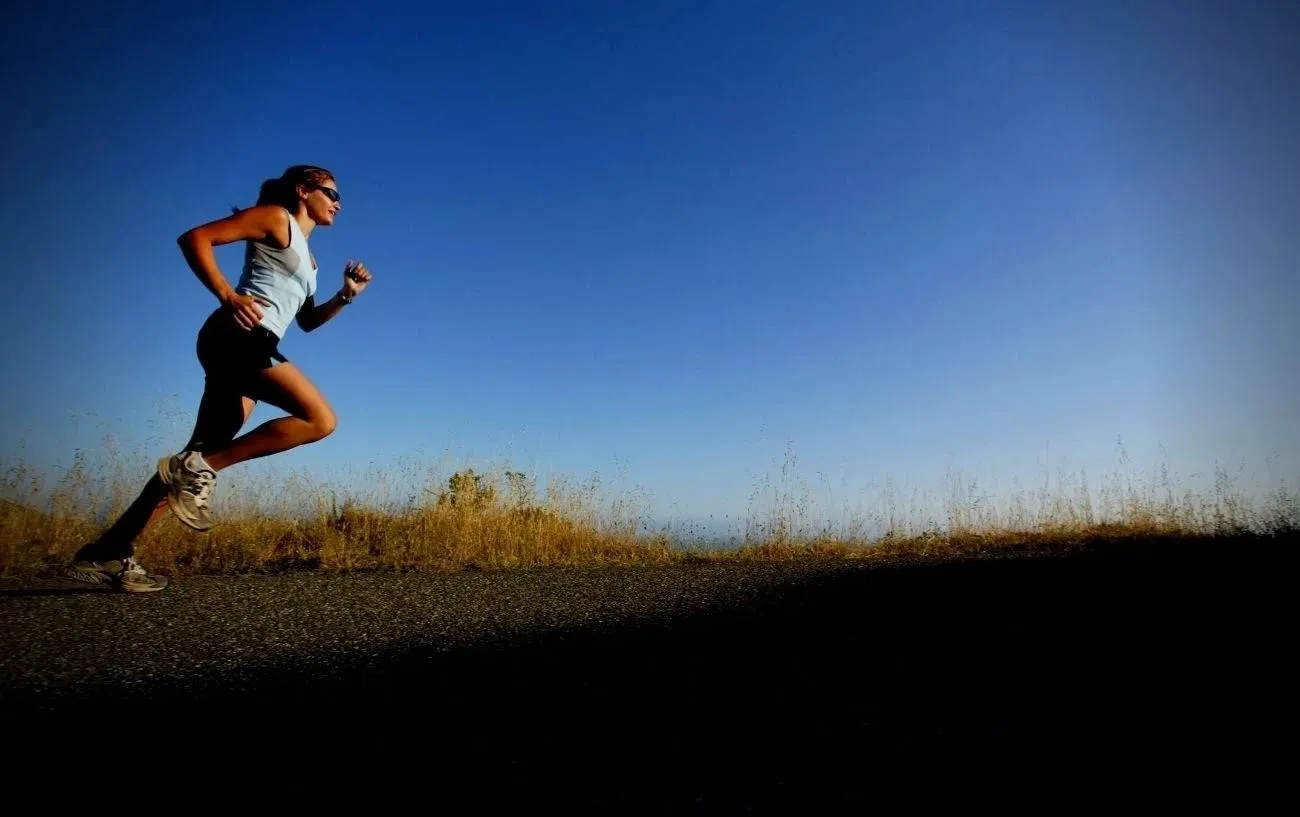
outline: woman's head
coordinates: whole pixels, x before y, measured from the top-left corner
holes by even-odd
[[[303,209],[318,225],[325,226],[332,224],[336,213],[341,207],[336,180],[331,172],[321,167],[309,165],[295,165],[285,170],[281,177],[264,181],[259,192],[257,205],[277,204],[296,214]]]

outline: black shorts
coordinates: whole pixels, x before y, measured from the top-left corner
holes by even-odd
[[[288,360],[278,349],[279,338],[264,326],[246,330],[237,324],[232,313],[222,306],[211,314],[200,329],[197,340],[197,354],[208,383],[238,387],[248,383],[251,375]]]

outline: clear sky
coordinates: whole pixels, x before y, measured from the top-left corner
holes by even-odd
[[[169,450],[184,443],[202,387],[194,334],[216,302],[186,267],[173,240],[185,229],[254,202],[260,182],[296,162],[321,164],[335,171],[345,206],[335,226],[312,235],[324,293],[336,288],[348,257],[366,261],[375,283],[336,320],[310,336],[293,327],[281,347],[325,391],[341,421],[328,440],[280,456],[282,468],[334,474],[415,459],[483,463],[642,488],[665,519],[743,514],[763,474],[777,479],[788,446],[809,481],[825,480],[840,503],[884,479],[935,487],[950,466],[987,482],[1034,481],[1046,463],[1113,471],[1120,437],[1137,467],[1204,473],[1220,462],[1291,479],[1300,474],[1300,4],[1284,2],[777,2],[319,3],[125,4],[22,3],[4,22],[3,239],[6,279],[0,364],[6,388],[0,454],[57,469],[107,434]],[[242,247],[217,252],[228,279],[238,278]],[[181,414],[161,427],[160,403]]]

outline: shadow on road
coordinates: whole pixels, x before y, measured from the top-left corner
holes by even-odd
[[[91,593],[113,593],[117,592],[114,587],[83,585],[76,586],[56,587],[28,587],[0,588],[0,598],[34,597],[49,596],[76,595]]]
[[[786,589],[761,605],[590,631],[553,632],[515,643],[451,652],[412,650],[362,664],[301,669],[290,676],[265,677],[249,688],[172,691],[143,681],[134,689],[106,690],[55,715],[10,721],[12,740],[38,741],[61,733],[71,753],[110,751],[167,779],[193,779],[160,770],[172,762],[206,778],[237,773],[240,785],[305,783],[322,795],[330,785],[429,790],[431,797],[580,805],[604,813],[736,814],[862,812],[894,768],[916,772],[1024,761],[1082,770],[1104,765],[1215,758],[1252,749],[1278,716],[1284,690],[1282,564],[1294,542],[1222,542],[1209,545],[1123,546],[1073,557],[983,561],[838,572]],[[1030,766],[1007,766],[1000,773],[1016,777]],[[141,643],[126,648],[167,649],[165,644]]]

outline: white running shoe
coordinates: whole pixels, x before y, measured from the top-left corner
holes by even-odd
[[[132,556],[122,560],[110,560],[103,562],[83,560],[73,562],[64,569],[64,576],[84,583],[111,586],[127,592],[150,592],[164,589],[168,584],[168,577],[151,575]]]
[[[196,451],[188,451],[160,459],[158,473],[161,479],[170,489],[167,497],[170,508],[180,521],[196,530],[205,531],[214,526],[210,506],[210,500],[216,478],[216,472],[207,466],[200,453]]]
[[[122,570],[117,577],[117,586],[127,592],[150,592],[162,590],[168,585],[168,579],[164,576],[151,575],[131,556],[122,561]]]
[[[122,562],[115,560],[101,562],[85,560],[71,562],[64,570],[63,575],[68,578],[89,584],[108,585],[114,584],[121,570]]]

